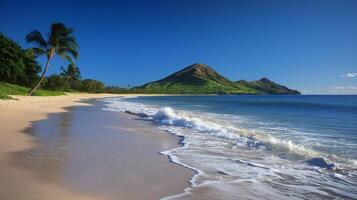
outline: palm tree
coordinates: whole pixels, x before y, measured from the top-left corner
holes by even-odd
[[[38,55],[47,55],[47,60],[46,65],[41,77],[34,87],[27,93],[31,96],[34,92],[40,85],[43,80],[48,69],[50,63],[53,56],[57,54],[63,59],[69,61],[70,63],[74,63],[73,57],[76,60],[78,56],[78,50],[77,52],[78,47],[77,43],[75,39],[72,35],[73,31],[71,28],[67,28],[64,24],[60,23],[52,23],[50,32],[48,36],[47,40],[45,40],[40,32],[36,30],[29,33],[26,37],[27,43],[34,43],[37,47],[30,48]]]
[[[74,63],[70,63],[67,68],[68,69],[63,69],[65,68],[61,67],[61,75],[67,79],[69,81],[75,81],[80,79],[81,77],[79,67],[77,67]]]

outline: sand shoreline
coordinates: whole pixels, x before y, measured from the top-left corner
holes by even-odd
[[[69,94],[69,95],[50,97],[38,97],[14,96],[17,100],[0,100],[0,189],[0,199],[48,199],[49,197],[52,199],[107,199],[90,194],[80,194],[76,192],[70,191],[55,184],[42,183],[34,174],[25,169],[14,167],[11,162],[11,154],[15,152],[25,151],[36,147],[38,140],[30,135],[24,134],[24,130],[30,127],[33,122],[46,119],[52,113],[59,113],[66,112],[65,108],[76,106],[84,106],[89,105],[80,101],[87,99],[94,99],[110,97],[129,96],[137,96],[135,95],[92,94]]]
[[[113,97],[119,96],[121,95],[103,94],[67,94],[69,95],[53,96],[22,96],[12,95],[12,100],[0,100],[0,129],[1,134],[0,153],[19,151],[31,148],[35,145],[34,140],[29,135],[23,134],[23,130],[32,125],[31,122],[41,120],[46,118],[49,113],[66,112],[65,108],[70,106],[83,105],[87,105],[78,101],[86,99]]]

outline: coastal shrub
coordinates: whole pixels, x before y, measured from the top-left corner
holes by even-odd
[[[128,89],[119,87],[117,86],[107,86],[105,89],[105,93],[111,93],[115,94],[124,93],[129,93],[130,91]]]
[[[101,93],[105,92],[105,87],[104,83],[101,82],[96,80],[90,79],[86,79],[82,81],[81,80],[80,91],[84,92],[95,93]]]
[[[67,79],[60,75],[55,74],[50,76],[44,81],[43,88],[49,90],[64,91],[68,89],[69,88],[69,84],[67,80]]]
[[[32,50],[25,50],[20,47],[16,42],[6,37],[0,32],[0,81],[22,85],[26,86],[30,86],[39,79],[37,73],[41,72],[41,67],[35,59],[35,56]]]
[[[68,83],[69,90],[75,91],[79,91],[81,87],[81,81],[79,80],[70,80]]]
[[[81,76],[81,75],[79,67],[74,64],[75,63],[70,63],[67,68],[68,69],[63,69],[65,68],[61,67],[61,76],[65,77],[68,83],[69,90],[79,91],[81,86],[81,80],[80,82]]]

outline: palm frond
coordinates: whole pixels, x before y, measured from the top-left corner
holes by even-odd
[[[47,54],[47,63],[44,71],[42,74],[40,79],[34,87],[29,91],[30,96],[40,85],[44,77],[49,65],[49,62],[55,54],[58,54],[61,58],[70,62],[70,63],[74,63],[74,59],[78,59],[78,50],[77,52],[78,45],[75,39],[72,35],[73,31],[71,28],[67,28],[63,23],[52,23],[50,33],[46,36],[48,37],[47,41],[43,39],[42,35],[39,31],[34,31],[27,35],[26,38],[27,42],[35,43],[39,46],[31,49],[38,54],[43,54],[43,53]],[[78,72],[79,74],[79,69]]]
[[[58,50],[60,51],[57,51],[57,54],[64,60],[66,60],[71,63],[75,63],[73,58],[69,55],[67,51],[62,50]]]
[[[60,41],[59,41],[62,46],[65,46],[76,49],[78,48],[78,45],[74,37],[70,35],[66,35],[66,36],[61,38]]]
[[[67,71],[63,68],[65,67],[61,66],[60,71],[61,71],[60,75],[66,77],[67,75]]]
[[[48,44],[47,44],[46,40],[45,40],[40,32],[35,30],[35,31],[30,32],[26,37],[26,41],[29,43],[34,43],[38,45],[39,47],[46,48]]]
[[[67,28],[64,24],[60,23],[55,23],[51,25],[50,42],[51,46],[55,48],[59,52],[63,53],[63,51],[68,51],[68,53],[72,55],[74,58],[78,57],[78,53],[77,51],[78,45],[75,39],[72,35],[73,31],[71,28]]]
[[[33,52],[36,56],[38,56],[42,55],[46,53],[46,51],[41,48],[35,47],[30,48],[28,49]]]
[[[60,38],[66,35],[67,31],[67,29],[63,23],[52,23],[51,26],[51,30],[49,36],[49,42],[51,46],[58,46]]]
[[[78,51],[75,49],[67,47],[63,47],[65,48],[60,48],[58,51],[59,54],[68,54],[66,55],[71,56],[76,59],[77,59],[79,55]]]

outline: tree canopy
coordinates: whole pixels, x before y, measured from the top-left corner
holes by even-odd
[[[0,81],[12,83],[20,85],[29,86],[33,84],[39,78],[37,74],[42,70],[39,64],[36,60],[35,53],[31,50],[22,49],[16,42],[8,38],[1,33],[0,34]]]

